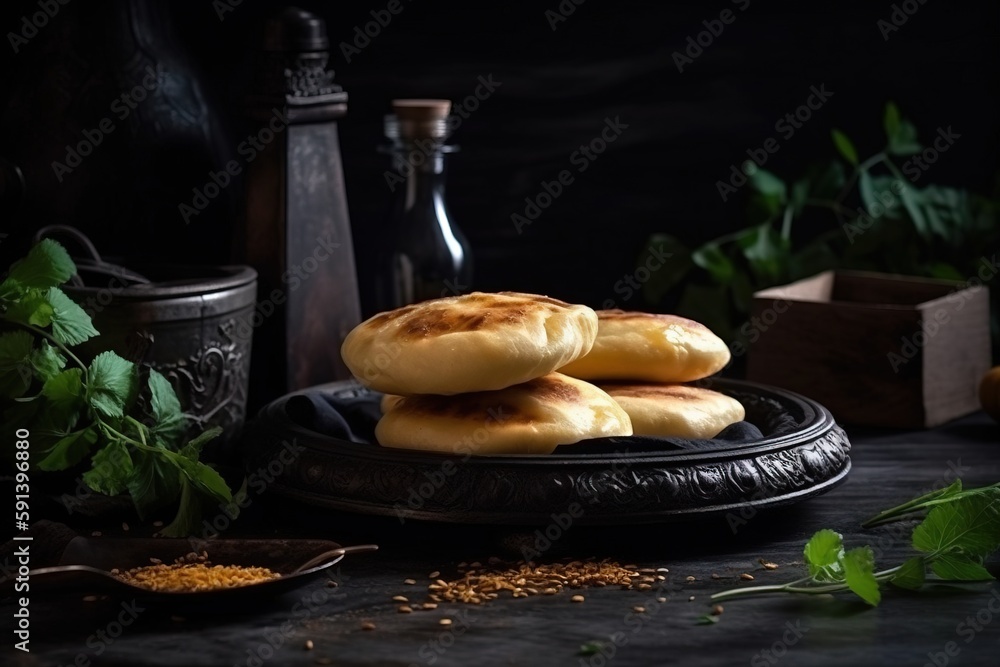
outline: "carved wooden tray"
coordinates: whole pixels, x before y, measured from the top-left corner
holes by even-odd
[[[284,408],[291,394],[266,406],[248,430],[245,445],[248,470],[268,469],[274,475],[273,492],[314,505],[348,512],[447,522],[540,525],[551,523],[553,515],[576,514],[573,521],[583,524],[651,523],[791,504],[825,492],[844,480],[850,468],[849,439],[822,405],[792,392],[755,383],[718,379],[707,385],[742,401],[749,421],[758,427],[765,437],[759,441],[707,450],[628,453],[629,438],[615,439],[622,445],[616,454],[554,454],[542,456],[473,457],[394,449],[346,441],[309,430],[291,419]],[[339,382],[317,389],[357,397],[370,391],[354,382]],[[290,442],[297,444],[295,460],[287,463]]]

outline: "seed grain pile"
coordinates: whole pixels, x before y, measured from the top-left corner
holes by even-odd
[[[155,558],[151,558],[151,565],[134,568],[123,572],[117,569],[111,570],[112,574],[129,584],[160,592],[196,592],[249,585],[280,577],[281,575],[263,567],[247,567],[236,565],[213,565],[208,560],[207,552],[200,554],[192,552],[170,564],[165,564]]]
[[[508,590],[514,599],[538,595],[556,595],[567,589],[581,589],[593,587],[619,586],[624,589],[651,590],[654,584],[665,580],[666,568],[655,569],[649,568],[637,569],[633,566],[625,566],[606,560],[598,562],[571,561],[567,563],[536,564],[524,562],[503,567],[498,564],[484,568],[478,561],[467,566],[463,563],[459,565],[460,577],[452,580],[436,579],[428,586],[429,599],[434,603],[443,602],[457,602],[479,604],[496,598]],[[582,595],[574,595],[572,601],[581,603],[584,599]]]

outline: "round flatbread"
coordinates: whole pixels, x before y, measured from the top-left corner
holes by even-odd
[[[378,422],[375,432],[378,443],[388,447],[473,455],[535,455],[551,453],[556,446],[574,443],[589,438],[632,435],[632,428],[628,415],[612,398],[594,385],[557,373],[552,374],[497,391],[471,393],[452,396],[428,395],[403,397]]]
[[[629,414],[635,435],[690,438],[694,439],[713,438],[726,427],[745,418],[745,410],[741,403],[732,397],[709,389],[677,384],[656,385],[648,384],[604,384],[600,386]]]
[[[400,395],[433,394],[451,395],[460,393],[501,389],[542,376],[587,353],[591,348],[597,329],[597,316],[592,309],[543,296],[510,292],[492,294],[477,293],[428,301],[379,314],[357,326],[345,339],[340,351],[345,363],[359,381],[376,390]]]
[[[666,383],[687,382],[705,378],[724,368],[731,358],[731,353],[724,341],[703,325],[692,320],[673,315],[611,310],[601,310],[597,312],[599,322],[597,339],[589,353],[558,370],[563,373],[587,380],[629,380]]]

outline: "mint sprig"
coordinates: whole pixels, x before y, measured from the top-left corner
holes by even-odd
[[[87,313],[58,288],[76,273],[76,267],[63,246],[47,238],[35,245],[24,258],[14,264],[0,286],[0,322],[7,330],[0,334],[0,404],[4,405],[4,428],[30,428],[33,443],[43,447],[31,460],[40,470],[64,470],[90,458],[91,467],[83,474],[83,480],[93,491],[111,495],[128,492],[140,517],[175,502],[178,510],[173,521],[161,531],[164,535],[179,536],[193,533],[200,520],[203,501],[231,503],[233,494],[219,473],[199,460],[202,445],[222,432],[219,428],[208,429],[190,441],[185,441],[187,418],[170,383],[161,373],[135,364],[110,351],[100,353],[87,365],[70,348],[99,335]]]
[[[1000,484],[964,490],[960,480],[946,488],[929,493],[877,515],[863,525],[875,525],[905,519],[926,511],[922,521],[913,528],[911,545],[919,553],[896,567],[876,572],[873,551],[868,545],[845,550],[841,535],[829,529],[817,531],[804,547],[803,556],[808,572],[806,577],[784,584],[731,589],[711,596],[713,601],[767,593],[821,594],[850,591],[872,606],[878,605],[881,600],[881,584],[888,583],[903,589],[918,590],[933,577],[932,581],[966,582],[992,580],[994,576],[983,566],[984,560],[1000,548]]]

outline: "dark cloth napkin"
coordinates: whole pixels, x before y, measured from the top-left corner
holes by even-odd
[[[374,429],[381,415],[380,404],[381,394],[369,393],[348,396],[335,394],[316,389],[305,391],[290,398],[286,405],[286,412],[291,419],[301,426],[328,436],[360,444],[376,444]],[[758,427],[746,421],[741,421],[726,428],[713,439],[693,439],[638,436],[587,439],[571,445],[563,445],[556,448],[554,454],[597,454],[622,452],[637,453],[670,450],[718,450],[749,444],[764,438]]]

